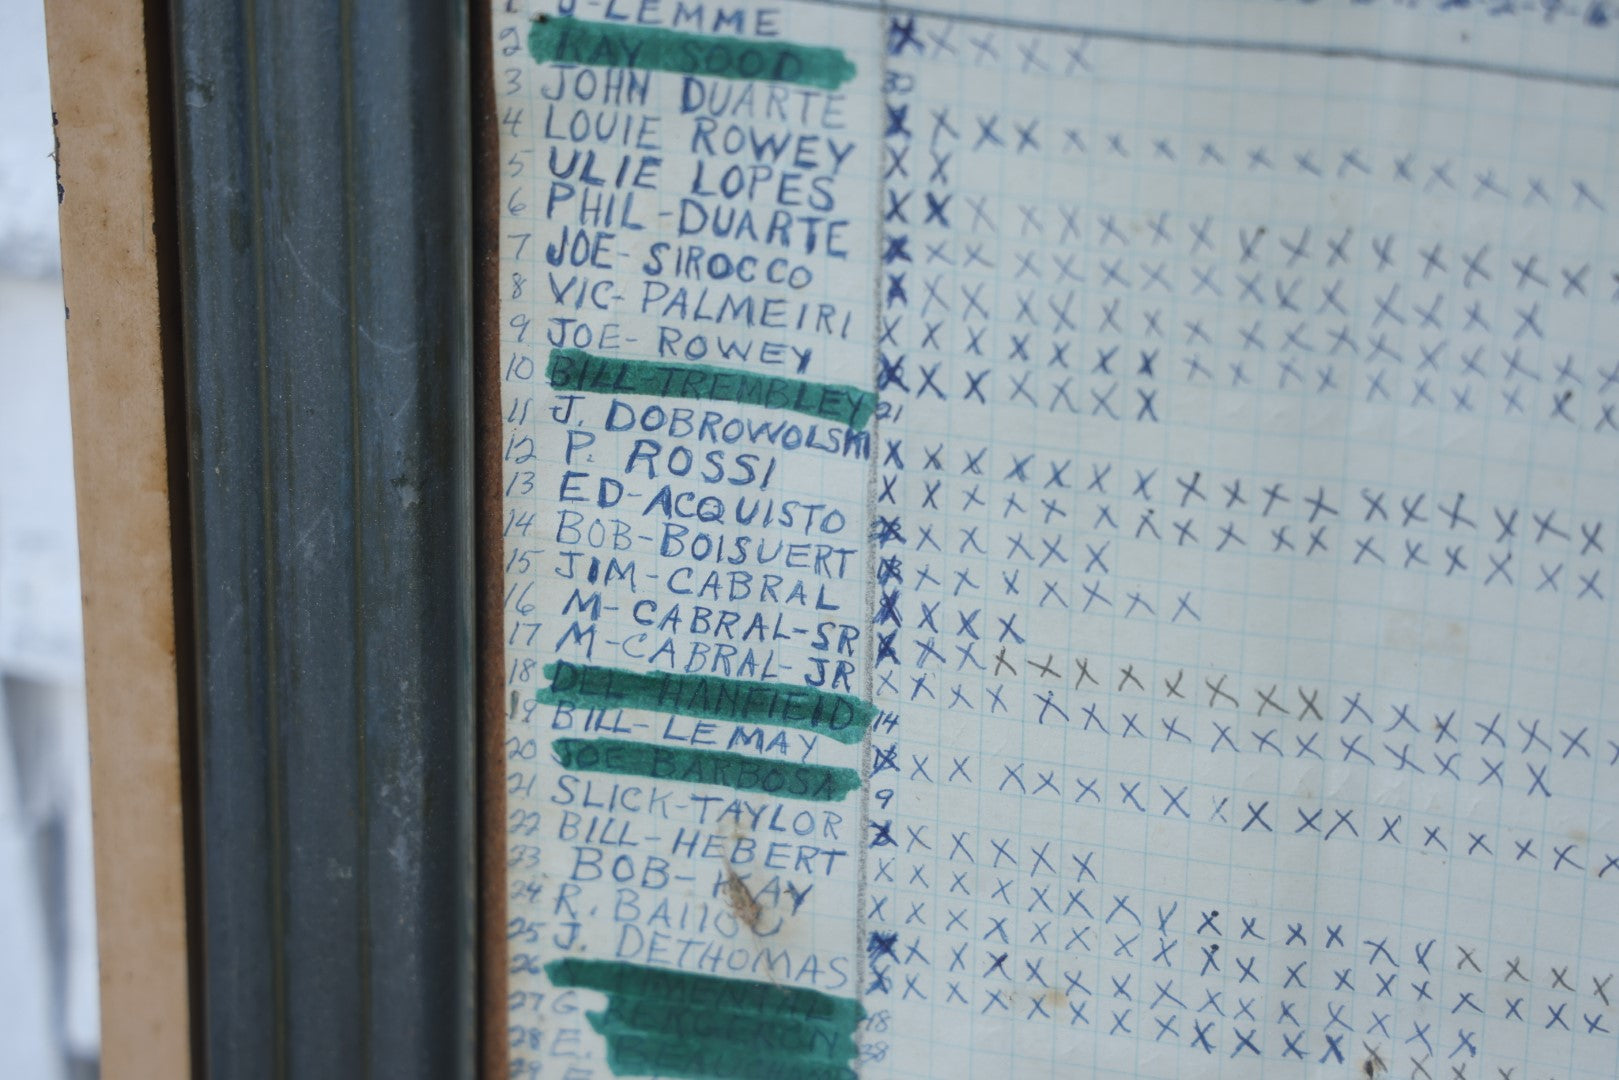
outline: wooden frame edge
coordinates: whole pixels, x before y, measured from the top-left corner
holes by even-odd
[[[64,291],[81,560],[102,1020],[102,1075],[114,1080],[188,1077],[192,1069],[182,730],[181,649],[176,626],[176,542],[183,546],[171,503],[181,417],[174,414],[172,371],[179,365],[162,305],[159,187],[169,164],[153,151],[153,70],[166,73],[165,52],[154,66],[148,48],[162,12],[113,0],[45,0],[51,90],[56,126]]]

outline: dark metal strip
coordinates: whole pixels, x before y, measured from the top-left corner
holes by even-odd
[[[473,642],[469,81],[465,7],[386,0],[234,4],[177,0],[173,13],[178,211],[194,544],[200,841],[203,1053],[209,1077],[451,1077],[471,1075],[474,1028]]]

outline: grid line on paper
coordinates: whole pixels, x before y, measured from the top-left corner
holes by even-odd
[[[1272,907],[1273,923],[1285,913],[1296,910],[1305,917],[1297,925],[1313,934],[1321,934],[1324,929],[1335,934],[1345,934],[1352,940],[1349,944],[1329,938],[1325,946],[1315,945],[1309,954],[1316,962],[1330,957],[1332,948],[1347,948],[1364,953],[1373,945],[1369,960],[1365,957],[1353,958],[1346,967],[1338,969],[1341,987],[1347,987],[1345,1000],[1334,999],[1330,993],[1320,992],[1307,995],[1308,1000],[1301,1006],[1284,1011],[1283,1016],[1303,1018],[1307,1024],[1326,1025],[1323,1031],[1315,1031],[1314,1054],[1331,1055],[1340,1052],[1339,1043],[1348,1040],[1348,1035],[1337,1036],[1332,1025],[1347,1023],[1341,1017],[1349,1017],[1351,1022],[1362,1023],[1373,1022],[1380,1014],[1368,1003],[1369,992],[1350,986],[1352,980],[1366,981],[1369,973],[1374,979],[1377,972],[1365,970],[1383,963],[1393,963],[1396,952],[1409,964],[1411,954],[1438,959],[1436,953],[1450,947],[1436,937],[1420,941],[1421,935],[1433,933],[1436,924],[1426,920],[1409,921],[1402,916],[1391,923],[1384,923],[1382,928],[1396,930],[1394,937],[1374,933],[1379,915],[1366,916],[1367,912],[1387,911],[1387,892],[1377,893],[1375,903],[1369,885],[1368,858],[1377,853],[1363,845],[1358,856],[1344,868],[1342,879],[1355,899],[1345,906],[1341,898],[1343,890],[1334,890],[1335,875],[1320,865],[1309,879],[1307,903],[1296,909],[1277,898]],[[914,692],[909,700],[900,692],[897,704],[907,715],[906,733],[915,739],[918,718],[936,709],[941,726],[937,742],[929,745],[938,750],[976,750],[978,766],[989,775],[1004,767],[1003,762],[1020,762],[1024,765],[1049,765],[1059,771],[1066,769],[1073,771],[1076,761],[1086,756],[1080,747],[1088,743],[1101,750],[1100,781],[1111,791],[1115,785],[1131,792],[1141,791],[1143,785],[1162,778],[1176,768],[1176,755],[1149,742],[1144,757],[1132,767],[1125,762],[1137,760],[1118,748],[1123,745],[1107,735],[1085,735],[1077,740],[1075,732],[1065,725],[1060,736],[1044,736],[1039,723],[1031,723],[1031,712],[1026,712],[1010,721],[988,715],[974,729],[976,736],[962,739],[951,733],[960,730],[962,717],[953,716],[954,708],[938,704],[922,706]],[[1319,644],[1325,648],[1330,670],[1341,664],[1355,663],[1356,652],[1342,650],[1342,635],[1332,632],[1312,634],[1294,626],[1292,609],[1288,609],[1279,629],[1270,633],[1256,632],[1249,628],[1244,614],[1250,602],[1263,605],[1276,599],[1275,589],[1276,577],[1267,572],[1262,582],[1258,575],[1270,561],[1257,555],[1247,557],[1240,570],[1218,570],[1213,556],[1205,547],[1198,555],[1194,577],[1208,586],[1205,591],[1210,603],[1219,603],[1228,616],[1220,628],[1199,637],[1198,656],[1202,655],[1205,646],[1217,643],[1219,634],[1232,635],[1228,646],[1236,649],[1234,658],[1236,669],[1245,670],[1254,667],[1286,671],[1290,665],[1284,645],[1288,643],[1304,646]],[[1062,447],[1043,429],[1018,424],[1016,412],[1006,411],[1004,399],[987,409],[976,409],[959,396],[960,387],[958,379],[957,395],[935,405],[924,406],[918,402],[912,402],[904,421],[897,427],[908,443],[913,445],[918,438],[968,450],[981,445],[989,445],[993,450],[1010,452],[1015,456],[1018,450],[1026,449],[1037,452]],[[961,109],[966,104],[966,111],[992,112],[1009,102],[1062,101],[1058,95],[1031,92],[1026,81],[1010,81],[1010,63],[1002,58],[995,71],[968,79],[971,69],[962,59],[936,56],[921,56],[907,63],[903,70],[916,73],[918,87],[935,86],[931,93],[924,89],[911,101],[931,102]],[[1404,797],[1393,803],[1388,800],[1392,792],[1385,774],[1369,771],[1357,774],[1334,767],[1323,766],[1318,775],[1320,782],[1341,775],[1361,790],[1349,813],[1360,813],[1363,824],[1377,810],[1387,811],[1383,823],[1394,822],[1397,829],[1409,817],[1415,815],[1436,798],[1450,805],[1450,809],[1436,816],[1430,815],[1423,820],[1440,823],[1427,835],[1430,843],[1443,846],[1450,839],[1455,840],[1464,825],[1486,826],[1500,832],[1505,804],[1496,804],[1488,816],[1482,818],[1475,814],[1461,812],[1455,800],[1440,794],[1425,782],[1420,784],[1405,783],[1400,789]],[[1312,441],[1320,441],[1322,451],[1337,451],[1337,461],[1312,453],[1299,455],[1290,471],[1296,482],[1322,474],[1322,468],[1353,483],[1361,483],[1376,478],[1386,485],[1397,484],[1403,471],[1396,464],[1398,455],[1374,439],[1358,444],[1331,431],[1308,431],[1303,413],[1297,413],[1292,438],[1296,444],[1308,448]],[[967,538],[978,528],[987,528],[995,523],[989,507],[975,500],[971,511],[958,510],[954,500],[942,507],[930,501],[918,502],[922,487],[936,493],[939,488],[930,488],[924,477],[911,488],[910,521],[932,523],[954,540],[958,531]],[[1007,173],[1007,165],[1013,158],[1013,151],[1004,148],[996,150],[997,158],[986,161],[973,182],[956,182],[954,186],[958,195],[966,193],[995,201],[1002,215],[998,220],[1006,227],[1013,203],[1025,197],[1027,185],[1018,183],[1018,176]],[[1462,887],[1458,876],[1464,865],[1454,860],[1425,867],[1419,860],[1404,858],[1398,861],[1398,893],[1409,903],[1414,898],[1428,892],[1436,898],[1448,898]],[[1099,1075],[1109,1075],[1110,1062],[1119,1060],[1111,1056],[1120,1036],[1132,1039],[1133,1053],[1145,1053],[1136,1061],[1145,1073],[1153,1068],[1153,1062],[1167,1060],[1154,1054],[1159,1051],[1144,1034],[1123,1026],[1136,1010],[1122,1007],[1112,1015],[1119,1022],[1112,1033],[1093,1030],[1086,1037],[1094,1071]],[[1145,468],[1166,461],[1172,452],[1168,424],[1155,432],[1149,427],[1130,429],[1122,422],[1115,425],[1112,437],[1117,439],[1119,448],[1129,445],[1129,454],[1115,448],[1108,456],[1124,462],[1140,461]],[[1289,207],[1298,219],[1298,227],[1306,227],[1325,216],[1325,182],[1315,184],[1290,178],[1285,181],[1274,175],[1271,181],[1272,198],[1276,205]],[[1018,295],[1006,270],[1009,242],[1003,233],[995,239],[1001,246],[993,247],[1002,261],[995,277],[986,272],[988,294],[995,296],[990,304],[991,312],[982,313],[989,324],[988,332],[1004,331],[1010,334],[1018,321],[1011,313],[1018,300]],[[1008,823],[1017,843],[1050,839],[1058,841],[1072,840],[1077,822],[1065,816],[1036,815],[1029,801],[1020,801],[1015,804],[1015,815]],[[1334,609],[1352,612],[1362,606],[1369,614],[1386,610],[1396,598],[1410,598],[1410,587],[1390,571],[1383,572],[1372,583],[1372,590],[1351,600],[1344,591],[1344,580],[1340,569],[1334,579],[1337,599],[1333,603]],[[1282,785],[1280,771],[1271,777],[1255,771],[1250,758],[1241,776],[1234,776],[1229,791],[1247,802],[1248,808],[1270,806],[1278,793],[1287,791]],[[930,553],[925,560],[913,550],[908,551],[908,566],[917,561],[941,564],[947,567],[980,567],[987,581],[999,567],[1016,567],[1018,562],[1009,555],[1005,560],[976,548],[974,555],[965,556],[966,544],[975,543],[971,538],[962,540],[963,550],[952,555],[947,551]],[[1239,411],[1231,411],[1228,420],[1211,423],[1182,424],[1177,430],[1176,438],[1203,437],[1209,448],[1209,460],[1216,460],[1219,439],[1246,430],[1243,421],[1250,415]],[[1512,594],[1509,610],[1503,612],[1496,603],[1493,616],[1480,609],[1475,601],[1481,595],[1476,587],[1466,597],[1467,623],[1484,628],[1498,622],[1503,628],[1519,624],[1524,595],[1520,592]],[[1255,1038],[1267,1048],[1263,1061],[1252,1063],[1261,1075],[1293,1075],[1276,1057],[1284,1044],[1273,1025],[1278,1022],[1265,1018],[1258,1021],[1252,1030]],[[1172,574],[1185,571],[1183,563],[1175,563],[1182,569],[1177,570],[1167,561],[1168,545],[1159,544],[1142,552],[1130,579],[1147,583],[1165,580]],[[999,999],[990,994],[988,1006],[977,1008],[983,998],[975,999],[973,1006],[963,1017],[971,1028],[970,1045],[988,1048],[987,1038],[995,1040],[994,1045],[1000,1047],[1004,1032],[1003,1025],[1018,1026],[1017,1020],[1002,1021],[1000,1025],[988,1026],[983,1016]],[[1092,835],[1100,837],[1100,848],[1111,857],[1129,859],[1131,852],[1124,833],[1115,834],[1112,826],[1116,823],[1122,825],[1129,820],[1111,810],[1099,812]],[[1122,654],[1155,657],[1175,650],[1175,634],[1161,618],[1146,628],[1144,639],[1137,634],[1138,646],[1125,648]],[[987,792],[980,797],[980,808],[976,814],[966,805],[945,819],[934,815],[933,823],[965,826],[978,825],[981,831],[988,828],[991,820],[1007,820],[989,808],[1003,804],[999,793],[992,799]],[[1190,1067],[1199,1075],[1253,1075],[1253,1072],[1233,1072],[1241,1065],[1224,1063],[1233,1060],[1222,1054],[1214,1059],[1188,1058],[1185,1043],[1172,1044],[1176,1071],[1185,1071],[1188,1060],[1196,1063]],[[1140,957],[1129,960],[1101,963],[1096,970],[1116,973],[1123,982],[1113,982],[1115,1001],[1133,1001],[1129,987],[1147,970]],[[1021,706],[1027,710],[1034,709],[1034,699],[1040,684],[1035,681],[1029,664],[1033,655],[1024,658],[1024,667],[1020,673],[1008,675],[1003,679],[984,678],[979,690],[989,690],[996,681],[1022,691]],[[1085,207],[1101,206],[1121,210],[1139,223],[1143,207],[1136,196],[1149,189],[1139,184],[1130,193],[1122,197],[1093,194],[1088,188],[1082,203]],[[1287,865],[1293,854],[1284,855],[1282,829],[1265,826],[1269,839],[1261,864],[1268,863],[1273,870]],[[1113,73],[1126,79],[1125,86],[1135,88],[1137,113],[1146,114],[1147,87],[1156,80],[1147,72],[1130,73],[1126,70]],[[1235,886],[1229,872],[1230,864],[1218,858],[1200,859],[1188,856],[1182,863],[1202,873],[1227,871],[1225,889],[1228,897]],[[1461,988],[1472,985],[1455,973],[1439,974],[1425,986],[1424,994],[1436,988],[1440,996],[1462,994]],[[1020,594],[1016,599],[1008,598],[997,610],[1003,614],[1018,612],[1028,627],[1038,613],[1029,594]],[[1382,649],[1380,640],[1369,649],[1371,671],[1400,666],[1400,653]],[[1447,429],[1444,422],[1427,424],[1424,435],[1428,453],[1434,453],[1445,442]],[[1140,175],[1144,181],[1155,173],[1151,167],[1143,169],[1139,158],[1134,162],[1121,162],[1105,167],[1117,175]],[[1097,440],[1108,440],[1107,422],[1101,423],[1102,432],[1093,432],[1097,425],[1080,421],[1078,425],[1086,450],[1090,450]],[[1080,623],[1071,623],[1067,634],[1082,632],[1101,636],[1092,639],[1103,642],[1112,635],[1104,624],[1092,622]],[[1050,108],[1049,104],[1045,109],[1032,109],[1024,105],[1016,110],[1021,118],[1037,117],[1049,122],[1070,115]],[[1308,95],[1316,100],[1318,109],[1330,110],[1334,104],[1351,95],[1336,94],[1335,89],[1324,88]],[[1156,183],[1176,185],[1177,197],[1168,204],[1175,210],[1177,200],[1184,200],[1187,196],[1178,172],[1166,167],[1161,171],[1165,179]],[[980,488],[975,477],[954,487],[946,486],[947,497],[975,496]],[[977,897],[973,903],[976,918],[975,931],[982,930],[986,912],[998,910],[992,903]],[[1417,670],[1408,690],[1425,699],[1430,677],[1424,670]],[[1417,578],[1413,583],[1423,597],[1432,597],[1439,581],[1433,576]],[[929,355],[947,360],[964,360],[959,336],[954,345]],[[1013,912],[1013,921],[1020,934],[1031,925],[1037,925],[1026,910],[1018,909]],[[979,280],[957,266],[946,273],[953,285]],[[1064,1060],[1061,1047],[1073,1044],[1074,1035],[1057,1042],[1056,1028],[1053,1024],[1053,1041],[1050,1052],[1056,1054],[1054,1061]],[[1278,564],[1277,569],[1285,572],[1288,580],[1296,581],[1308,567],[1294,562],[1288,569]],[[999,75],[1001,99],[995,102],[980,95]],[[990,742],[1003,745],[1009,738],[1016,753],[998,756],[989,752]],[[1021,1060],[1038,1044],[1019,1041],[1009,1052]],[[1042,183],[1035,201],[1052,210],[1049,185]],[[1478,476],[1485,477],[1492,456],[1486,451],[1477,457]],[[1141,886],[1147,885],[1148,863],[1143,859],[1139,869],[1134,872],[1134,881]],[[1248,467],[1256,470],[1260,466],[1258,444],[1250,444]],[[1299,807],[1297,831],[1314,827],[1304,808]],[[927,1011],[926,1023],[931,1034],[942,1011],[936,1007]],[[939,65],[937,72],[946,76],[947,81],[940,85],[928,83],[928,75],[935,64]],[[1457,221],[1469,210],[1458,200],[1447,207]],[[1450,698],[1456,695],[1455,681],[1436,677],[1435,686],[1447,688]],[[1215,985],[1225,986],[1223,993],[1245,985],[1245,979],[1233,983],[1229,975]],[[1362,941],[1356,930],[1355,913],[1361,913],[1361,921],[1367,928],[1368,940]],[[1466,1046],[1474,1035],[1465,1029],[1458,1028],[1448,1034],[1461,1037],[1461,1046]],[[981,238],[976,225],[969,231],[956,226],[955,239],[962,240],[970,233],[976,238]],[[1232,184],[1226,186],[1226,219],[1231,219],[1232,193],[1236,186]],[[1416,453],[1420,442],[1410,438],[1401,448],[1400,453]],[[1165,306],[1173,319],[1178,313],[1178,297],[1167,300]],[[1006,724],[1020,722],[1017,732],[991,735]],[[1008,435],[1000,415],[1004,410],[1018,434]],[[979,26],[1005,26],[1005,22],[994,20],[968,20]],[[929,597],[949,596],[949,589],[930,587]],[[1075,168],[1092,171],[1078,175],[1097,176],[1099,167],[1092,164]],[[1417,214],[1415,202],[1410,202],[1406,230]],[[1444,533],[1429,531],[1423,543],[1434,543]],[[1239,1032],[1234,1053],[1242,1054],[1246,1045]],[[1369,307],[1369,298],[1358,294],[1354,303]],[[1496,920],[1494,901],[1492,897],[1491,914],[1485,919],[1488,925]],[[1343,919],[1346,909],[1349,913],[1348,931],[1343,922],[1333,923],[1329,920]],[[1100,292],[1093,283],[1087,285],[1087,294],[1092,297]],[[1577,635],[1591,634],[1593,630],[1583,627],[1570,631]],[[1167,122],[1161,125],[1166,131],[1186,130]],[[1287,852],[1298,852],[1297,841],[1288,840]],[[1383,1052],[1391,1054],[1393,1042],[1378,1044]],[[953,20],[941,16],[936,25],[946,28]],[[1511,463],[1514,459],[1510,452],[1502,451],[1502,462]],[[1413,724],[1402,707],[1398,714],[1407,725]],[[909,1070],[898,1068],[891,1070],[892,1075],[909,1075]],[[1117,648],[1103,648],[1103,654],[1118,655]],[[1278,654],[1284,659],[1265,661],[1261,657]],[[909,341],[912,346],[918,346],[919,330]],[[912,665],[925,675],[926,662]],[[976,1056],[972,1059],[988,1065],[989,1057]],[[1326,904],[1325,898],[1334,891],[1338,897]],[[1129,50],[1120,50],[1115,57],[1130,56]],[[1162,450],[1154,444],[1160,436],[1164,440]],[[1453,1048],[1447,1046],[1438,1050],[1441,1056]],[[1031,1068],[1038,1061],[1038,1057],[1028,1057]],[[1255,390],[1262,400],[1268,400],[1264,391]],[[1084,529],[1084,525],[1074,525],[1075,535]],[[1030,654],[1038,654],[1043,650],[1030,647]],[[987,788],[987,781],[980,780],[980,790]],[[1349,538],[1340,536],[1337,542],[1347,543]],[[1289,770],[1289,777],[1299,776],[1296,770]],[[1533,910],[1531,906],[1518,909],[1527,913]],[[913,227],[911,233],[922,236],[921,231]],[[1461,697],[1472,700],[1464,688]],[[1138,149],[1146,145],[1144,140],[1135,144]],[[1052,640],[1042,638],[1042,648]],[[922,641],[913,634],[913,641],[921,645]],[[996,360],[1003,367],[1011,361]],[[1425,607],[1432,601],[1425,600],[1418,606]],[[1413,744],[1408,742],[1403,748],[1410,751]],[[1405,759],[1402,755],[1400,768],[1405,769]],[[962,41],[959,35],[953,40],[959,45]],[[1468,1000],[1465,995],[1457,999],[1464,1003]],[[1478,485],[1482,490],[1486,486],[1482,479]],[[1000,921],[991,919],[992,929]],[[1221,650],[1216,648],[1210,655],[1218,655]],[[1297,822],[1288,821],[1287,826],[1293,827]],[[1004,338],[997,338],[998,343],[1004,345]],[[1090,269],[1094,273],[1097,267],[1092,263]],[[1260,849],[1254,849],[1251,854],[1258,855]],[[1223,1049],[1231,1049],[1229,1040]],[[1595,640],[1606,640],[1601,634]],[[1495,424],[1493,416],[1487,423]],[[972,87],[970,94],[963,88]],[[1283,399],[1276,398],[1278,407]]]
[[[983,13],[962,5],[954,10],[890,4],[885,0],[803,0],[808,3],[855,10],[945,18],[964,24],[981,25],[1040,34],[1082,35],[1137,44],[1158,44],[1186,47],[1222,49],[1242,53],[1290,54],[1327,60],[1360,59],[1444,70],[1474,71],[1602,89],[1619,89],[1619,78],[1579,73],[1531,65],[1513,65],[1446,57],[1389,48],[1378,49],[1228,37],[1182,35],[1116,27],[1091,25],[1065,20],[1039,20]]]

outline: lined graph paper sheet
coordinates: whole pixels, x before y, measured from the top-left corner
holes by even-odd
[[[1596,1078],[1619,1072],[1619,741],[1613,617],[1619,598],[1619,169],[1619,35],[1605,4],[1203,0],[1180,3],[743,4],[521,0],[495,9],[507,594],[510,1066],[513,1077],[1023,1076]]]

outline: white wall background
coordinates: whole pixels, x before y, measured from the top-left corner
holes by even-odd
[[[53,145],[41,0],[0,0],[0,1077],[54,1079],[93,1073],[98,1026],[81,633],[70,428],[58,249]]]

